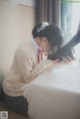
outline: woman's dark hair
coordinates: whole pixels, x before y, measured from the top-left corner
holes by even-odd
[[[62,45],[63,41],[63,37],[61,29],[56,25],[47,25],[49,26],[45,26],[47,27],[37,35],[40,37],[46,37],[47,38],[49,43],[50,43],[52,47],[55,46],[53,47],[58,46],[59,49]]]
[[[33,38],[38,37],[36,36],[41,37],[46,37],[47,38],[49,43],[50,43],[51,48],[54,49],[56,46],[58,49],[61,48],[63,41],[63,37],[61,29],[56,25],[51,24],[47,26],[42,30],[39,32],[36,30],[41,27],[42,23],[38,23],[40,24],[37,24],[34,28],[32,32],[33,36]]]
[[[33,38],[39,37],[38,36],[39,32],[37,30],[41,28],[42,24],[43,23],[39,23],[33,28],[32,32]]]

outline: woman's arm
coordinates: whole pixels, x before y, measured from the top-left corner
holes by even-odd
[[[17,53],[15,57],[16,59],[16,63],[19,71],[23,78],[26,83],[28,83],[35,79],[35,78],[45,71],[50,69],[51,68],[52,68],[56,65],[57,61],[57,60],[53,62],[53,61],[47,59],[47,60],[42,61],[33,68],[32,59],[31,58],[31,54],[30,54],[27,52],[26,52],[21,51]]]

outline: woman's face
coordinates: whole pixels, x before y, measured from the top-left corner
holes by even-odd
[[[43,51],[49,51],[50,47],[50,45],[47,39],[48,38],[42,37],[40,41],[40,45]]]

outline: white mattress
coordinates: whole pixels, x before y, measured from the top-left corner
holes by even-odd
[[[34,80],[34,81],[29,84],[27,84],[23,87],[22,88],[24,91],[24,98],[25,96],[29,103],[29,109],[28,114],[29,112],[30,119],[80,119],[80,68],[79,66],[71,65],[66,65],[62,67],[58,67],[56,68],[51,72],[52,71],[45,72]]]

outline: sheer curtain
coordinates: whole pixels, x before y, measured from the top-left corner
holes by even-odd
[[[72,3],[66,2],[61,2],[61,27],[63,31],[65,42],[69,42],[67,41],[70,40],[72,32],[71,33],[72,23]]]
[[[61,27],[63,31],[65,42],[65,43],[69,41],[71,38],[76,32],[78,28],[78,25],[80,21],[80,17],[79,13],[80,9],[80,2],[76,2],[76,1],[71,2],[67,1],[69,2],[66,1],[66,2],[62,0],[61,1]],[[75,46],[74,50],[75,48],[75,55],[74,53],[75,57],[79,60],[78,64],[80,61],[80,44],[76,46]]]

